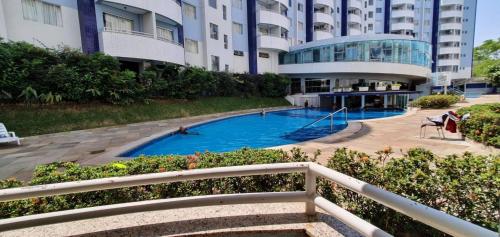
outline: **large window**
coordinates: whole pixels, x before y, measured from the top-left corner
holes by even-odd
[[[217,56],[212,55],[211,57],[211,61],[212,71],[218,71],[220,70],[219,65],[219,57]]]
[[[22,0],[21,3],[22,5],[23,19],[38,22],[42,22],[45,24],[57,26],[61,27],[63,26],[62,15],[61,7],[57,5],[52,4],[40,1],[41,0]]]
[[[185,47],[186,51],[191,53],[198,54],[198,41],[196,41],[191,39],[187,39],[186,37],[185,42]]]
[[[184,15],[189,18],[196,19],[196,7],[192,5],[185,3],[184,2],[182,7]]]
[[[241,34],[239,35],[243,34],[243,25],[239,23],[233,22],[232,29],[233,33],[237,34]]]
[[[116,16],[110,14],[104,13],[104,24],[107,29],[115,31],[120,31],[129,32],[133,31],[133,21],[128,19]]]
[[[161,27],[157,27],[157,33],[158,39],[173,42],[174,40],[174,34],[173,30]]]
[[[330,92],[330,80],[328,79],[306,79],[305,82],[305,92],[308,93]]]
[[[211,23],[210,24],[210,37],[213,39],[218,40],[218,25]]]
[[[209,6],[216,9],[217,7],[217,0],[209,0]]]

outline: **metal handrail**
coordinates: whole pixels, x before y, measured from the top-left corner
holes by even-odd
[[[311,126],[317,123],[330,117],[331,119],[330,125],[331,129],[332,132],[333,130],[333,116],[338,113],[344,110],[345,110],[345,117],[344,119],[347,124],[347,107],[344,107],[340,109],[323,117],[312,122],[298,129],[299,130],[303,129],[309,126]]]
[[[411,200],[312,162],[297,162],[211,168],[138,175],[69,182],[7,189],[0,190],[0,201],[4,202],[39,197],[102,190],[115,188],[203,179],[300,172],[306,174],[305,191],[225,194],[153,200],[109,205],[69,210],[4,219],[0,220],[0,231],[29,227],[122,214],[200,206],[238,204],[263,203],[306,202],[305,214],[310,215],[316,215],[315,207],[319,207],[331,215],[365,236],[392,236],[384,231],[325,199],[316,194],[316,178],[322,177],[394,210],[451,235],[458,236],[497,236],[497,233]]]
[[[108,27],[104,27],[103,30],[105,32],[117,33],[124,34],[139,36],[151,38],[154,38],[154,35],[150,33],[142,32],[138,31],[134,31],[121,29],[115,29]]]

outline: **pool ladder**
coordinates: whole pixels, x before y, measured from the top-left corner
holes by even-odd
[[[347,125],[347,122],[348,114],[347,107],[344,107],[340,109],[323,117],[312,122],[304,126],[297,130],[300,130],[313,125],[328,118],[330,118],[330,124],[331,132],[335,131],[334,130],[334,123],[333,119],[334,115],[340,112],[345,111],[345,113],[344,120]]]

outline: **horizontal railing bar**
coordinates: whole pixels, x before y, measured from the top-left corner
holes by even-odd
[[[287,163],[265,164],[242,166],[222,167],[168,172],[116,177],[88,180],[60,183],[5,189],[0,189],[0,202],[10,201],[31,198],[85,192],[136,186],[184,181],[217,178],[272,174],[299,172],[307,172],[309,163],[307,162],[298,162],[296,163]]]
[[[343,110],[346,110],[347,112],[347,107],[344,107],[340,109],[323,117],[312,122],[306,125],[299,129],[298,130],[302,129],[309,126],[313,125],[319,122],[332,116],[333,116],[339,112]]]
[[[259,193],[228,194],[199,196],[153,200],[102,206],[69,210],[56,212],[32,215],[13,218],[0,220],[0,231],[4,231],[23,228],[73,221],[124,214],[182,208],[202,206],[225,205],[264,203],[302,202],[308,201],[305,191],[298,191],[296,192],[281,192]]]
[[[454,236],[481,236],[485,237],[490,236],[499,236],[494,232],[458,218],[416,202],[382,189],[375,186],[354,178],[314,163],[310,163],[309,167],[315,175],[326,178],[348,189],[371,199],[385,206],[395,210],[423,223]]]
[[[333,203],[322,197],[315,197],[314,200],[314,204],[318,207],[324,210],[331,215],[343,223],[347,225],[361,234],[365,236],[380,237],[388,237],[393,236],[377,227],[362,219]]]

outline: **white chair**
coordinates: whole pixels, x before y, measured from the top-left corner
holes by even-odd
[[[4,124],[2,123],[0,123],[0,143],[8,143],[15,142],[18,144],[16,145],[21,145],[20,138],[18,138],[14,132],[8,132]]]

